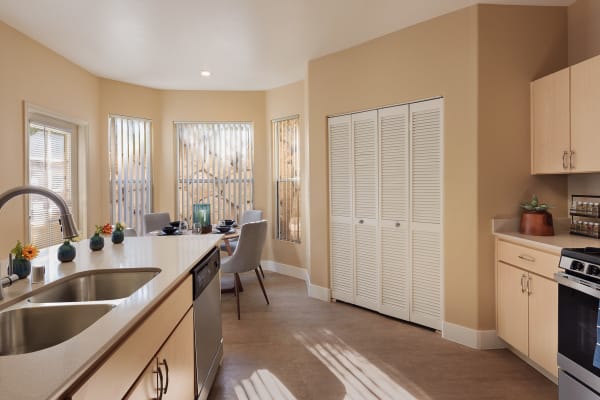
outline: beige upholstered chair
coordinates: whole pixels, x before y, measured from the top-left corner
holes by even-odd
[[[170,217],[169,213],[150,213],[144,215],[144,230],[145,234],[154,231],[159,230],[166,226],[170,226]]]
[[[247,210],[243,212],[241,220],[239,224],[242,225],[252,222],[256,222],[262,220],[263,212],[262,210]],[[231,250],[234,251],[238,243],[238,239],[230,239],[229,243]],[[227,251],[227,246],[222,242],[220,246],[221,251]],[[261,266],[259,264],[259,269],[264,279],[264,273]]]
[[[269,300],[265,290],[261,276],[258,270],[262,251],[266,239],[267,227],[267,221],[263,220],[256,222],[252,222],[242,225],[238,244],[231,257],[225,258],[220,266],[223,273],[234,273],[234,288],[236,297],[238,320],[240,319],[240,295],[238,283],[239,279],[238,273],[246,272],[254,270],[256,274],[266,301],[269,305]]]

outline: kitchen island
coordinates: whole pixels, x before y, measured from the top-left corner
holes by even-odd
[[[59,344],[45,349],[25,354],[0,356],[0,391],[2,399],[51,399],[64,398],[66,392],[71,394],[106,361],[108,354],[113,352],[156,311],[166,304],[174,291],[185,284],[190,287],[188,303],[187,293],[184,297],[190,308],[192,303],[190,269],[215,247],[221,235],[185,235],[166,237],[128,237],[123,244],[113,245],[108,239],[102,251],[90,252],[87,239],[75,244],[77,256],[73,262],[61,263],[57,261],[58,245],[45,249],[39,257],[32,261],[33,265],[46,265],[45,283],[31,284],[30,279],[20,280],[4,290],[4,299],[0,301],[0,312],[22,307],[40,307],[35,304],[23,303],[27,298],[40,292],[50,285],[55,285],[74,274],[92,270],[139,268],[158,268],[160,272],[141,288],[128,297],[117,302],[115,307],[82,332]],[[39,326],[40,330],[49,329],[49,326]]]

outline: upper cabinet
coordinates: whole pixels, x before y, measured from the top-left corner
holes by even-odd
[[[600,160],[595,151],[600,145],[600,136],[596,131],[600,125],[600,55],[535,81],[531,83],[531,162],[532,174],[580,173],[600,172]]]
[[[575,65],[571,67],[571,150],[573,151],[571,160],[573,172],[600,172],[600,157],[598,157],[598,148],[600,148],[600,56]]]
[[[570,140],[569,85],[570,74],[569,69],[565,69],[535,81],[531,83],[531,128],[532,174],[547,173],[569,173]]]

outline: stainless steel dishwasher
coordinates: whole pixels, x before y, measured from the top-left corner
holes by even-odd
[[[205,400],[208,396],[223,356],[223,346],[221,316],[220,277],[219,279],[220,259],[219,251],[215,249],[192,269],[193,279],[193,308],[194,330],[196,377],[196,399]]]

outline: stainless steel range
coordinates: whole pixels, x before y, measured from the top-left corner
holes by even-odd
[[[560,400],[600,400],[600,369],[594,365],[594,357],[599,339],[598,334],[598,319],[600,292],[600,248],[577,248],[575,249],[562,249],[559,267],[564,270],[555,274],[559,287],[558,334],[559,397]],[[597,355],[600,360],[600,347]],[[600,366],[600,361],[595,364]]]

